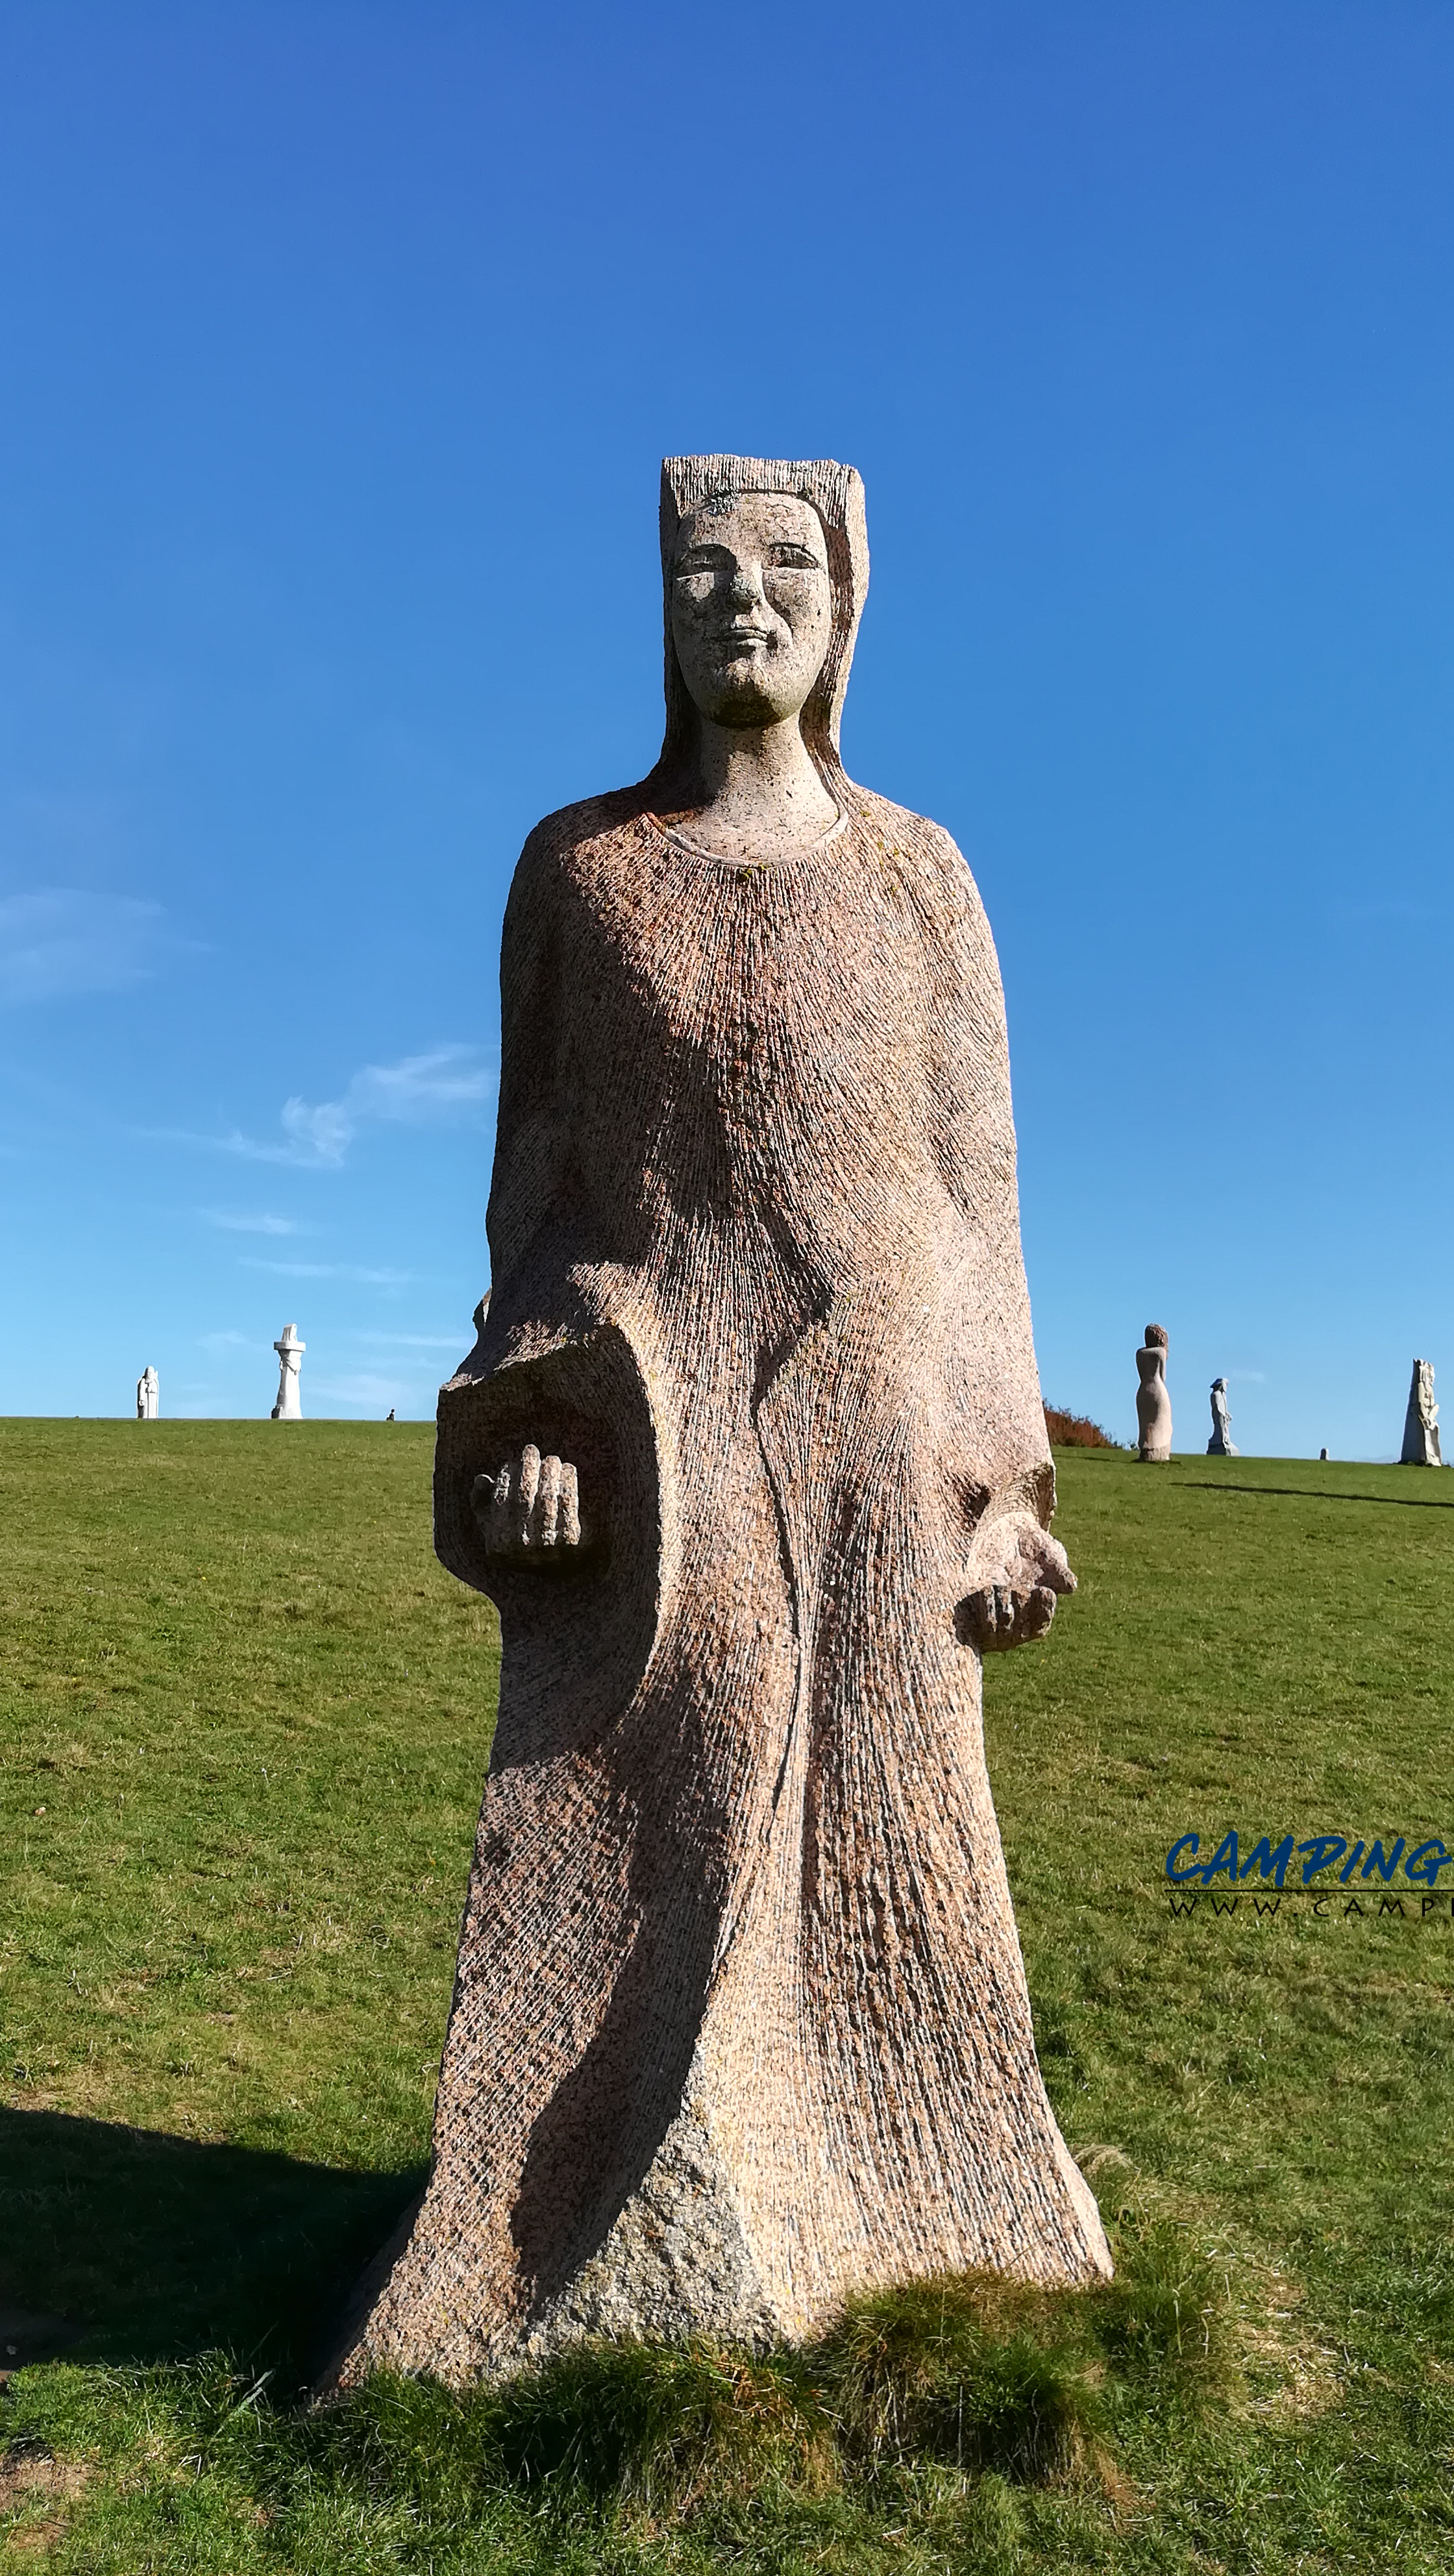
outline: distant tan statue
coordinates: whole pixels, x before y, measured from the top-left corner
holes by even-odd
[[[1439,1408],[1434,1398],[1434,1367],[1428,1360],[1414,1359],[1400,1462],[1436,1467],[1443,1465],[1437,1420]]]
[[[1171,1456],[1172,1428],[1171,1406],[1165,1371],[1169,1340],[1165,1328],[1151,1323],[1146,1328],[1143,1347],[1136,1354],[1139,1381],[1136,1400],[1139,1431],[1138,1457],[1142,1462],[1165,1463]]]
[[[1227,1390],[1228,1382],[1224,1375],[1212,1382],[1210,1394],[1212,1421],[1212,1432],[1207,1445],[1207,1455],[1235,1457],[1241,1454],[1231,1438],[1230,1419]]]
[[[148,1365],[137,1382],[136,1391],[136,1407],[138,1420],[153,1421],[159,1419],[159,1383],[158,1374],[154,1366]]]
[[[502,1081],[489,1225],[493,1284],[475,1348],[440,1397],[435,1540],[444,1563],[499,1604],[504,1644],[498,1728],[478,1833],[424,2201],[365,2281],[331,2386],[377,2363],[459,2382],[588,2333],[802,2336],[857,2287],[975,2264],[1042,2282],[1083,2283],[1110,2269],[1095,2201],[1062,2141],[1043,2086],[981,1740],[981,1655],[1041,1635],[1074,1578],[1047,1527],[1055,1500],[1020,1244],[1005,1019],[993,943],[971,878],[944,830],[848,782],[837,728],[868,571],[861,484],[849,468],[714,456],[668,460],[662,482],[668,728],[660,764],[642,784],[553,814],[526,842],[504,923]]]

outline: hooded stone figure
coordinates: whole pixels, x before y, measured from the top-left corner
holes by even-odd
[[[1022,1268],[1004,1005],[990,929],[961,856],[945,831],[847,780],[837,730],[868,575],[862,485],[850,468],[714,456],[667,460],[661,482],[668,732],[647,780],[548,817],[527,840],[509,897],[502,951],[502,1078],[489,1225],[493,1285],[475,1349],[441,1394],[435,1491],[439,1556],[498,1604],[503,1641],[499,1718],[475,1850],[424,2200],[364,2281],[330,2386],[379,2363],[460,2381],[593,2332],[799,2337],[859,2287],[969,2265],[1065,2284],[1110,2270],[1095,2201],[1062,2142],[1043,2087],[981,1738],[981,1653],[1041,1633],[1073,1576],[1047,1527],[1055,1498]]]

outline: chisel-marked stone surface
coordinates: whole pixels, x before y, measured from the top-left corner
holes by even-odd
[[[595,2332],[803,2335],[859,2286],[978,2264],[1043,2282],[1083,2282],[1109,2269],[1095,2202],[1060,2138],[1042,2083],[982,1744],[980,1656],[1039,1635],[1073,1577],[1047,1527],[1054,1501],[1019,1235],[1006,1028],[994,948],[972,880],[947,833],[845,778],[837,726],[868,569],[860,482],[845,467],[719,457],[668,460],[662,498],[668,721],[661,763],[642,784],[550,816],[525,845],[504,925],[501,1104],[489,1219],[493,1286],[474,1350],[440,1397],[435,1538],[445,1564],[498,1602],[504,1645],[499,1721],[464,1919],[427,2192],[406,2238],[377,2264],[329,2384],[348,2384],[373,2362],[463,2380]]]

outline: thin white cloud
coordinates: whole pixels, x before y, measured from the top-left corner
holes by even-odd
[[[275,1237],[286,1237],[304,1231],[296,1221],[268,1213],[248,1214],[204,1209],[201,1214],[206,1222],[221,1230]]]
[[[310,1105],[298,1097],[290,1098],[283,1107],[280,1119],[288,1140],[284,1146],[257,1149],[259,1159],[329,1167],[341,1166],[359,1123],[348,1108],[346,1095],[343,1101]],[[239,1142],[237,1150],[253,1150]]]
[[[183,945],[164,930],[165,914],[161,905],[144,900],[67,888],[52,888],[0,898],[0,1004],[17,1006],[128,988],[156,972],[166,950]]]
[[[245,1257],[241,1266],[279,1276],[306,1279],[330,1279],[377,1286],[400,1287],[418,1284],[417,1274],[389,1269],[379,1269],[343,1264],[274,1261]]]
[[[255,1338],[234,1330],[217,1330],[198,1336],[199,1346],[213,1353],[218,1353],[232,1349],[258,1350],[264,1346]]]
[[[388,1065],[367,1065],[354,1075],[340,1099],[312,1104],[297,1096],[288,1099],[281,1112],[283,1142],[258,1141],[237,1132],[217,1141],[222,1149],[248,1159],[303,1168],[339,1168],[360,1129],[373,1124],[425,1125],[445,1122],[480,1108],[493,1093],[494,1077],[473,1047],[451,1042]]]
[[[469,1340],[468,1327],[447,1336],[427,1336],[377,1331],[362,1331],[355,1334],[354,1339],[365,1344],[388,1349],[411,1349],[460,1353]]]

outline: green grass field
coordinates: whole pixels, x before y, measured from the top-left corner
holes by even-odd
[[[351,2275],[419,2180],[496,1682],[494,1616],[437,1568],[429,1546],[430,1432],[416,1425],[0,1424],[5,1900],[0,1919],[0,2369],[0,2560],[125,2576],[398,2570],[1041,2570],[1446,2572],[1454,2563],[1453,1870],[1442,1891],[1357,1878],[1317,1911],[1292,1878],[1275,1915],[1260,1879],[1173,1917],[1163,1857],[1178,1836],[1243,1837],[1453,1838],[1454,1488],[1421,1471],[1244,1459],[1141,1469],[1122,1453],[1062,1452],[1060,1529],[1082,1580],[1047,1642],[987,1669],[990,1757],[1046,2072],[1064,2130],[1099,2190],[1122,2275],[1104,2302],[1005,2301],[973,2283],[857,2311],[819,2351],[748,2367],[730,2355],[608,2353],[467,2403],[387,2384],[341,2415],[308,2419],[290,2405]]]

